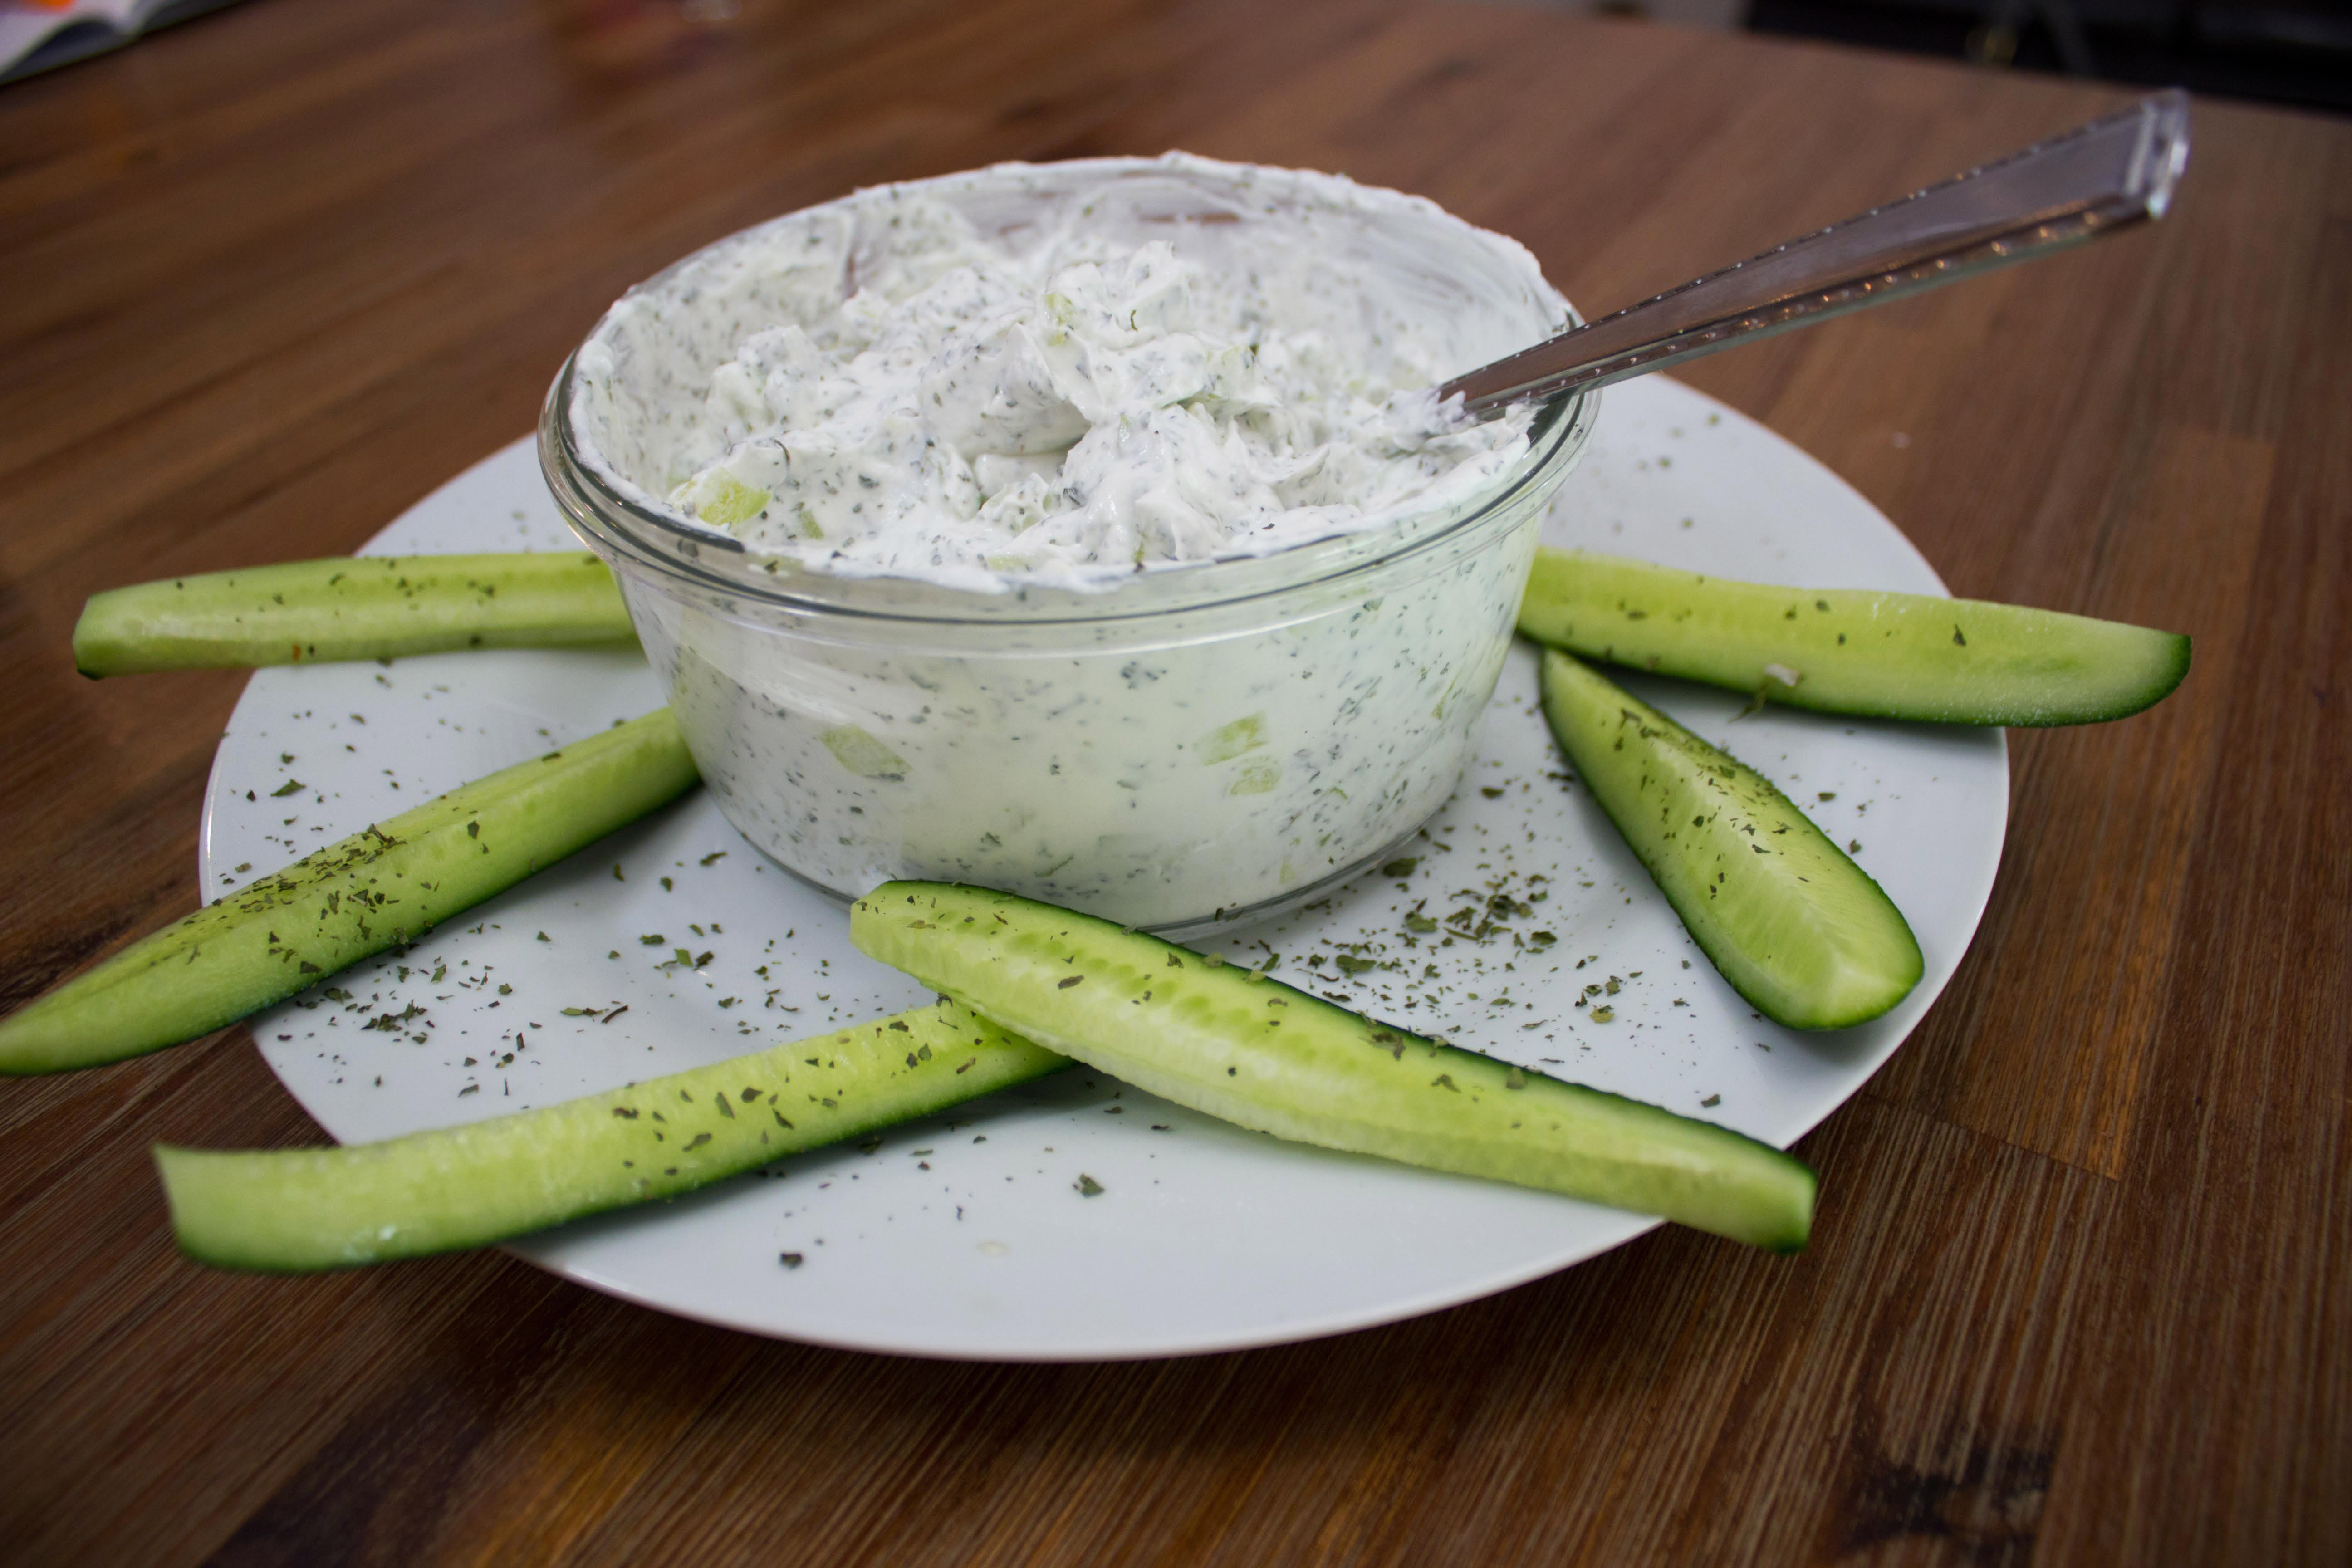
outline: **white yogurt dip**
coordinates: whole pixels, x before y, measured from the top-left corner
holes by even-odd
[[[1570,314],[1525,250],[1415,199],[1337,178],[1171,157],[995,169],[870,192],[775,221],[694,256],[615,305],[560,382],[546,438],[550,479],[576,526],[612,561],[705,777],[734,826],[792,869],[849,897],[896,876],[982,882],[1157,929],[1194,930],[1307,898],[1406,840],[1457,782],[1507,647],[1540,513],[1590,431],[1590,398],[1545,430],[1518,419],[1443,431],[1420,390],[1559,329]]]
[[[1455,323],[1433,315],[1362,246],[1329,245],[1317,230],[1434,215],[1429,204],[1321,174],[1257,169],[1171,154],[1162,169],[1224,179],[1280,203],[1291,222],[1231,221],[1208,257],[1187,256],[1140,224],[1107,224],[1081,205],[992,235],[951,203],[955,182],[883,187],[747,232],[617,306],[582,353],[573,398],[591,460],[677,512],[808,569],[911,577],[987,592],[1020,581],[1108,588],[1136,569],[1267,552],[1339,532],[1380,527],[1490,486],[1526,449],[1526,414],[1462,428],[1425,392],[1465,365]],[[611,430],[606,398],[642,387],[674,403],[625,434]],[[712,301],[749,330],[711,365]],[[1533,259],[1510,240],[1456,226],[1534,275]]]

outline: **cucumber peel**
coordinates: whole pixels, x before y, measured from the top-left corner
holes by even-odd
[[[314,853],[197,911],[46,993],[0,1021],[0,1075],[21,1075],[93,1066],[194,1039],[289,996],[368,955],[414,940],[437,924],[675,798],[699,780],[670,710],[664,709],[466,785]]]
[[[1891,719],[1990,725],[2049,726],[2115,720],[2143,710],[2176,689],[2189,670],[2191,643],[2186,636],[2045,610],[1917,595],[1771,586],[1706,576],[1622,558],[1541,548],[1519,610],[1517,630],[1537,641],[1593,658],[1762,696],[1766,700],[1818,711]]]
[[[1474,1054],[1351,1012],[1261,975],[1107,921],[1000,892],[947,884],[892,881],[852,905],[851,939],[863,952],[901,969],[1005,1028],[1181,1105],[1278,1137],[1536,1187],[1670,1219],[1779,1251],[1801,1249],[1808,1236],[1816,1187],[1812,1172],[1786,1153],[1727,1130]]]
[[[1792,1028],[1844,1028],[1879,1016],[1907,995],[1924,973],[1922,954],[1907,922],[1881,888],[1758,772],[1698,738],[1565,653],[1546,649],[1540,662],[1541,701],[1546,719],[1580,778],[1625,838],[1700,947],[1730,984],[1762,1014]]]
[[[628,645],[635,636],[617,587],[601,559],[583,552],[331,558],[151,582],[100,593],[89,598],[73,633],[78,670],[91,678],[175,668],[238,668],[360,658],[386,658],[467,648]]]
[[[679,1194],[797,1152],[929,1113],[1068,1066],[1067,1061],[945,1002],[707,1067],[526,1112],[379,1142],[339,1148],[241,1152],[157,1146],[154,1152],[180,1247],[191,1257],[220,1268],[279,1273],[334,1269],[486,1245],[593,1214]]]

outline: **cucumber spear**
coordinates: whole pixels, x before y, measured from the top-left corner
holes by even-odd
[[[660,710],[481,779],[314,853],[157,932],[0,1018],[0,1074],[23,1075],[98,1065],[197,1038],[271,1005],[369,955],[403,943],[683,794],[699,780],[669,709]]]
[[[938,1110],[1068,1066],[1069,1062],[946,1002],[677,1074],[526,1112],[366,1145],[281,1151],[221,1152],[160,1146],[154,1151],[180,1245],[189,1256],[221,1268],[280,1272],[324,1270],[482,1246],[616,1207],[675,1196],[791,1154]]]
[[[887,882],[851,906],[852,942],[1005,1027],[1180,1104],[1278,1137],[1562,1193],[1785,1252],[1803,1247],[1816,1199],[1814,1173],[1789,1154],[1726,1129],[1482,1056],[1361,1016],[1270,979],[1102,920],[988,889],[938,883]]]
[[[635,634],[608,568],[592,552],[566,552],[435,556],[331,558],[164,580],[103,592],[89,598],[73,635],[78,670],[91,678],[175,668],[238,668],[360,658],[385,658],[467,648],[627,645]]]
[[[1907,994],[1923,974],[1923,956],[1906,920],[1884,890],[1761,774],[1676,724],[1567,654],[1546,649],[1538,670],[1545,719],[1580,779],[1624,837],[1702,950],[1731,985],[1762,1014],[1793,1028],[1848,1027],[1881,1015]]]
[[[1534,640],[1591,658],[1698,681],[1811,710],[1880,718],[1986,725],[2047,726],[2108,721],[2138,712],[2174,690],[2189,671],[2190,647],[2188,637],[2114,622],[2013,605],[1899,593],[1770,586],[1697,574],[1627,559],[1542,548],[1519,610],[1517,630]]]

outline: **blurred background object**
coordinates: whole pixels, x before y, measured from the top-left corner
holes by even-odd
[[[2352,112],[2352,0],[1549,0],[1553,9],[1675,25],[1793,36],[1969,60],[1992,68],[2032,69],[2134,84],[2185,86],[2193,91]]]
[[[741,15],[747,0],[531,0],[531,6],[543,16],[567,63],[590,80],[607,84],[662,75],[693,61],[712,48]],[[142,35],[230,5],[234,0],[0,0],[0,84],[55,68],[128,44]],[[852,10],[857,0],[843,0],[842,11]]]
[[[0,84],[121,47],[142,34],[219,8],[233,0],[0,0]]]
[[[534,0],[534,9],[546,20],[566,68],[584,81],[610,85],[656,78],[689,66],[717,47],[742,16],[745,0]]]

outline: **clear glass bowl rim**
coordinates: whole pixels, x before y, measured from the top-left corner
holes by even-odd
[[[1599,390],[1583,388],[1540,406],[1529,434],[1529,450],[1483,500],[1449,523],[1424,532],[1412,533],[1410,512],[1378,528],[1330,535],[1271,552],[1153,569],[1098,591],[1020,584],[1003,593],[976,592],[904,577],[769,571],[740,541],[646,507],[615,490],[581,454],[571,422],[572,385],[579,351],[575,346],[551,384],[539,422],[541,469],[560,509],[585,541],[636,566],[695,587],[795,615],[921,623],[1043,625],[1109,622],[1221,606],[1399,567],[1474,535],[1531,489],[1548,488],[1571,467],[1588,443],[1599,412]],[[629,290],[651,288],[713,247],[703,247]],[[1582,323],[1571,306],[1563,331]]]

